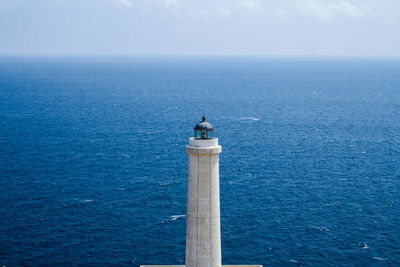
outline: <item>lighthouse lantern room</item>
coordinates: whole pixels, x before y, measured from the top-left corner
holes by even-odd
[[[213,137],[213,125],[212,127],[211,123],[207,122],[205,117],[203,116],[201,122],[197,123],[195,127],[194,128],[194,138],[197,140],[201,140],[212,139]]]

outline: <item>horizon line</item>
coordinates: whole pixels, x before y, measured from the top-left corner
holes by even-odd
[[[365,55],[331,54],[212,54],[180,53],[182,54],[174,53],[143,53],[139,54],[131,53],[0,53],[0,57],[34,57],[38,58],[40,57],[47,58],[68,57],[72,58],[81,57],[120,57],[143,58],[149,57],[170,58],[208,58],[212,57],[217,58],[273,58],[279,59],[292,58],[327,59],[400,59],[400,55]]]

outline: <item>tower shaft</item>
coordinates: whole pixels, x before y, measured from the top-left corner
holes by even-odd
[[[221,267],[221,246],[220,223],[220,203],[219,180],[219,155],[223,149],[218,144],[218,139],[214,138],[206,140],[197,140],[191,137],[187,151],[189,158],[188,193],[187,210],[186,249],[186,267]]]

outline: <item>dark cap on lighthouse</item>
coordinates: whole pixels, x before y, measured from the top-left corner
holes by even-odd
[[[201,122],[197,123],[195,127],[194,128],[194,135],[195,139],[201,140],[202,139],[212,139],[213,137],[213,129],[214,129],[211,123],[207,122],[205,117],[203,116]]]

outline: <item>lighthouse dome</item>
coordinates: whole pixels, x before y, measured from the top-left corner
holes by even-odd
[[[196,125],[194,128],[194,135],[195,139],[212,139],[213,137],[213,127],[211,123],[207,122],[205,117],[202,117],[202,121],[196,124]]]
[[[202,117],[202,121],[196,124],[196,127],[195,125],[194,129],[199,130],[209,130],[207,131],[213,130],[213,127],[211,123],[207,122],[205,117]]]

